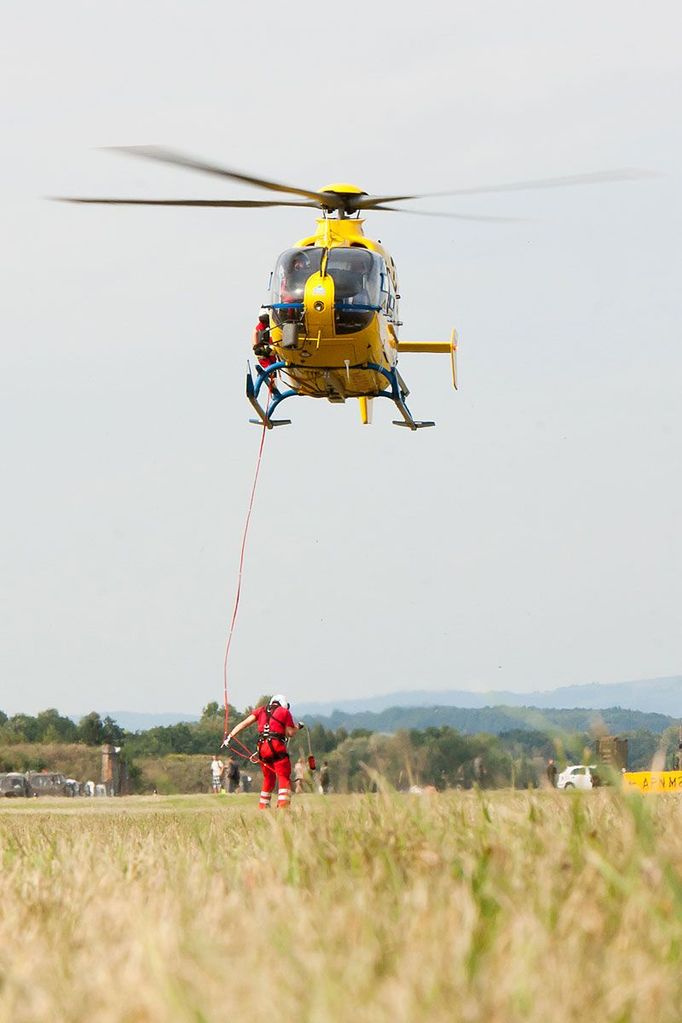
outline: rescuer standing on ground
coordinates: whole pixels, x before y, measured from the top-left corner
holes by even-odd
[[[305,725],[295,723],[285,696],[279,693],[271,698],[268,704],[257,708],[231,730],[225,741],[225,746],[238,734],[252,724],[257,723],[258,729],[258,756],[262,766],[263,778],[259,804],[259,809],[263,810],[269,808],[272,793],[276,780],[278,784],[277,808],[281,809],[289,807],[291,795],[291,765],[286,741]]]

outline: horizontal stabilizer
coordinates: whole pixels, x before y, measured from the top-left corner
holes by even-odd
[[[398,341],[398,353],[406,352],[421,353],[450,353],[452,344],[448,341]]]
[[[458,389],[456,356],[458,344],[457,330],[453,329],[450,341],[397,341],[397,349],[399,353],[437,353],[450,354],[451,360],[453,388]]]

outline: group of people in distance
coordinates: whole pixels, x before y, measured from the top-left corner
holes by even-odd
[[[218,793],[222,790],[225,783],[228,793],[236,793],[239,789],[241,778],[241,774],[237,760],[231,755],[226,764],[216,755],[214,755],[210,764],[211,778],[211,788],[214,793]]]

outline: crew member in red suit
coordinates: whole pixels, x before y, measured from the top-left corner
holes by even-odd
[[[276,361],[276,357],[270,344],[270,321],[269,314],[266,312],[260,314],[256,325],[254,329],[252,341],[254,354],[257,356],[259,363],[265,370]]]
[[[263,371],[276,362],[277,358],[270,343],[270,318],[268,312],[260,314],[253,332],[252,342],[253,350]],[[270,392],[273,396],[278,396],[279,392],[274,379],[274,374],[268,378],[268,385]]]
[[[285,695],[277,694],[270,699],[269,703],[258,708],[234,727],[225,740],[224,746],[244,729],[255,723],[258,727],[258,756],[262,767],[263,779],[259,805],[259,809],[263,810],[269,808],[272,793],[277,782],[278,790],[277,807],[283,809],[289,807],[291,796],[291,765],[287,747],[287,740],[304,726],[295,722],[289,708]]]

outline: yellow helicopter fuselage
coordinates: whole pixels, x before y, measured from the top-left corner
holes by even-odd
[[[327,398],[332,401],[375,396],[387,386],[385,376],[370,366],[391,369],[397,361],[398,291],[397,273],[392,258],[380,243],[365,237],[361,219],[332,219],[324,217],[318,220],[315,234],[301,239],[292,250],[314,251],[319,268],[307,276],[295,303],[275,302],[271,304],[271,344],[278,359],[286,363],[283,373],[302,395]],[[379,275],[379,292],[372,295],[359,292],[344,296],[340,294],[340,277],[352,275],[332,264],[358,261],[359,249],[373,256],[367,262],[370,273],[375,267]],[[286,280],[282,277],[281,291],[275,291],[274,298],[286,297]],[[355,301],[359,295],[366,298],[365,303]]]
[[[416,430],[434,423],[415,421],[404,400],[409,393],[397,369],[398,356],[401,351],[450,353],[455,388],[456,335],[453,331],[450,341],[398,341],[398,276],[393,259],[380,243],[364,236],[362,218],[346,216],[345,205],[366,194],[353,185],[332,185],[318,194],[337,200],[336,217],[326,214],[317,220],[317,230],[279,255],[271,280],[270,290],[267,358],[261,356],[256,378],[247,373],[247,396],[262,423],[269,427],[290,422],[273,419],[272,413],[284,399],[297,395],[324,398],[335,404],[357,397],[363,424],[371,421],[372,398],[382,396],[394,402],[402,418],[395,423]],[[267,382],[268,406],[260,405],[257,396]],[[255,351],[262,347],[258,328],[254,335]]]

